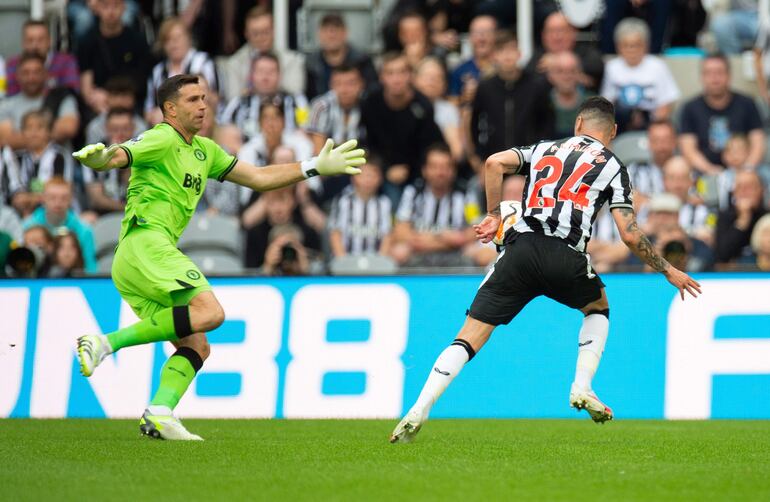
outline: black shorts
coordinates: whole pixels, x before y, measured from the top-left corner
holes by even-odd
[[[591,268],[588,256],[571,248],[560,239],[530,232],[518,234],[507,244],[479,288],[468,313],[473,318],[492,325],[508,324],[533,298],[543,295],[572,308],[579,309],[600,298],[604,284]]]

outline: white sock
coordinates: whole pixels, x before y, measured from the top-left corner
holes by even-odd
[[[412,409],[422,412],[423,419],[427,418],[432,407],[448,386],[459,373],[463,367],[469,360],[469,353],[463,344],[467,342],[461,341],[462,343],[455,341],[442,352],[437,359],[417,400]]]
[[[608,334],[609,326],[609,321],[606,316],[599,314],[591,314],[585,317],[579,335],[579,346],[574,383],[580,388],[586,390],[591,390],[591,382],[598,368],[605,346]]]
[[[173,416],[173,412],[169,407],[162,405],[150,405],[147,409],[151,415],[162,416]]]

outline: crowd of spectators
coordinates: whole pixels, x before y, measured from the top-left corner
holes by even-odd
[[[231,184],[209,183],[197,211],[238,220],[243,235],[242,266],[271,275],[324,274],[330,260],[353,255],[382,255],[404,268],[486,267],[496,259],[496,248],[475,242],[471,228],[486,213],[483,167],[485,157],[504,148],[571,135],[578,107],[586,97],[599,94],[615,102],[620,133],[646,135],[649,159],[627,163],[639,222],[661,252],[679,267],[692,271],[750,268],[770,270],[770,168],[765,164],[768,128],[761,111],[770,104],[770,27],[760,24],[756,1],[734,1],[726,12],[701,19],[702,27],[684,22],[675,36],[693,43],[699,28],[710,30],[719,51],[705,55],[700,64],[701,93],[685,100],[660,51],[670,44],[665,25],[670,16],[700,16],[700,2],[692,2],[692,12],[672,12],[668,1],[613,2],[595,26],[599,41],[583,36],[553,2],[536,2],[536,49],[525,65],[511,25],[511,11],[501,3],[454,0],[447,2],[398,1],[383,29],[384,51],[377,54],[351,43],[343,12],[328,12],[319,18],[315,51],[276,50],[274,21],[268,2],[69,0],[69,41],[53,40],[47,22],[30,20],[22,27],[22,53],[0,61],[0,273],[0,275],[66,277],[100,272],[93,225],[106,215],[123,211],[131,169],[95,173],[74,162],[70,152],[88,142],[123,143],[162,121],[155,91],[164,78],[182,73],[197,74],[207,90],[209,113],[200,134],[211,137],[228,152],[257,165],[294,162],[316,155],[329,137],[338,143],[354,137],[367,149],[368,162],[359,176],[317,179],[261,195]],[[642,270],[642,265],[623,245],[606,208],[598,215],[588,250],[598,271]],[[754,50],[757,88],[753,97],[732,90],[729,54]],[[503,197],[522,200],[524,177],[511,176],[504,181]]]

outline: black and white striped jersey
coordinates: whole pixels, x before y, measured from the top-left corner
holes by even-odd
[[[415,230],[419,232],[439,232],[447,230],[459,230],[467,226],[465,216],[466,197],[460,190],[454,190],[441,197],[437,198],[432,191],[423,180],[418,180],[416,184],[407,186],[404,190],[396,214],[396,220],[404,222],[410,222]]]
[[[352,186],[348,186],[333,202],[329,220],[329,227],[331,231],[340,231],[345,252],[354,255],[378,253],[383,239],[391,232],[392,226],[391,203],[390,199],[384,195],[374,196],[365,201],[359,197]]]
[[[12,195],[21,189],[21,183],[18,162],[13,150],[10,147],[6,146],[0,150],[0,203],[5,204],[10,204],[10,200]]]
[[[44,184],[53,177],[58,176],[73,184],[75,180],[75,163],[68,151],[56,144],[51,142],[39,157],[27,151],[18,151],[20,180],[21,184],[26,191],[41,192]]]
[[[259,110],[262,98],[256,95],[248,95],[234,98],[229,102],[222,112],[220,118],[220,123],[234,124],[240,129],[246,138],[250,139],[260,133],[259,118]],[[305,95],[296,95],[280,92],[270,99],[283,104],[285,130],[294,130],[304,125],[304,115],[307,114],[308,104]]]
[[[215,63],[208,54],[194,49],[190,49],[182,62],[180,73],[199,75],[204,77],[209,87],[212,91],[217,92],[220,86]],[[163,60],[154,66],[147,81],[147,93],[145,101],[145,111],[149,111],[159,105],[156,92],[159,86],[168,78],[174,76],[170,73],[167,60]]]
[[[600,208],[608,201],[610,208],[623,207],[632,208],[632,189],[627,169],[608,148],[596,139],[584,135],[553,141],[543,141],[527,147],[516,147],[511,149],[520,157],[519,173],[527,176],[523,198],[524,214],[512,229],[517,233],[535,232],[559,238],[578,251],[585,252],[586,244],[590,240],[592,224]]]

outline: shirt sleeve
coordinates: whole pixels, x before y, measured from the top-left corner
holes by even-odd
[[[695,105],[693,101],[690,101],[683,106],[680,118],[679,133],[682,134],[697,134],[697,129],[695,115],[694,111]]]
[[[208,174],[208,178],[217,180],[221,182],[230,173],[237,163],[237,158],[234,156],[227,153],[217,144],[212,141],[206,141],[207,149],[207,155],[210,160],[210,165]]]
[[[156,127],[120,145],[120,146],[126,153],[128,157],[128,164],[124,167],[154,167],[158,162],[164,158],[165,154],[171,146],[173,140],[168,131],[160,127]]]
[[[311,104],[310,117],[306,127],[308,132],[320,134],[327,136],[331,136],[329,121],[328,104],[323,99],[315,98]]]
[[[659,60],[660,69],[657,73],[656,84],[656,106],[663,106],[675,102],[680,96],[680,91],[670,71],[666,65],[662,60]]]
[[[76,99],[72,96],[68,96],[63,99],[58,111],[58,117],[71,116],[75,116],[79,117],[79,114]]]
[[[751,98],[747,98],[745,107],[746,109],[746,131],[747,133],[753,130],[758,129],[763,129],[763,125],[761,116],[757,107],[755,103]]]
[[[533,144],[533,145],[521,147],[514,147],[510,149],[519,156],[519,168],[515,174],[521,174],[529,170],[533,154],[537,145],[538,144]]]
[[[618,172],[609,184],[610,194],[609,208],[625,207],[633,209],[633,203],[632,188],[628,172],[625,166],[621,164]]]
[[[405,188],[397,209],[396,216],[396,220],[400,222],[411,222],[413,214],[416,194],[416,188],[412,185],[410,185]]]

